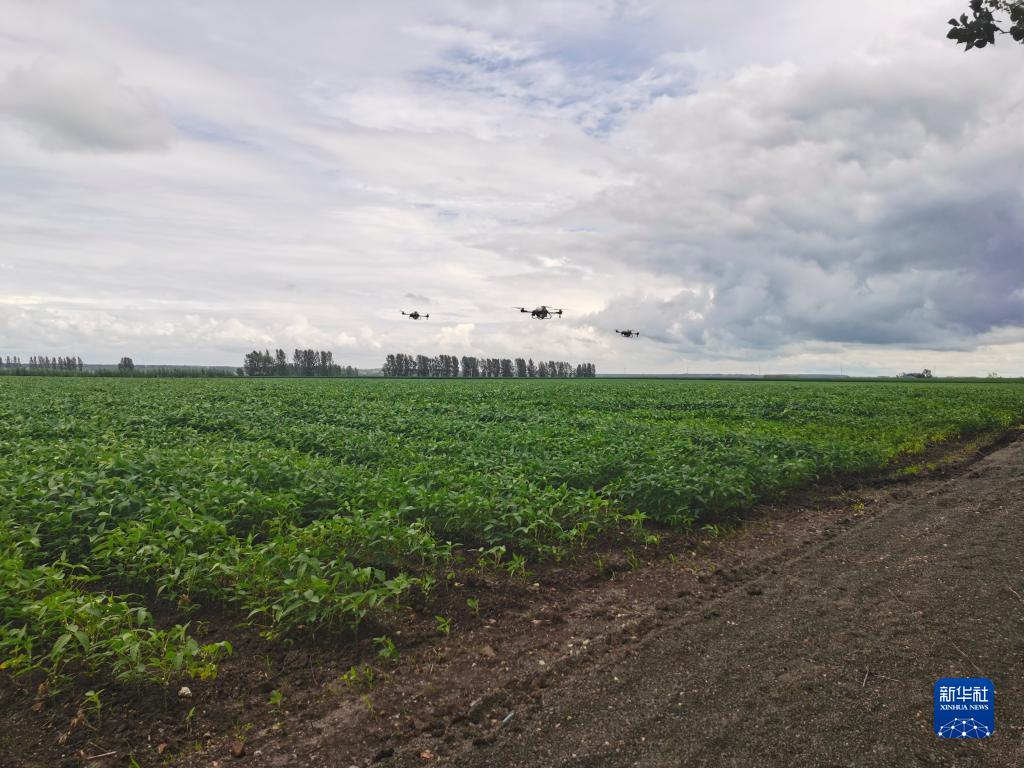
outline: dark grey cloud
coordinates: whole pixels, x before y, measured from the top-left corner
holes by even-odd
[[[624,167],[633,172],[629,185],[612,189],[572,212],[573,221],[591,222],[605,231],[603,250],[625,255],[635,265],[702,287],[700,291],[648,304],[648,296],[621,299],[586,319],[597,323],[632,312],[649,324],[652,335],[681,350],[731,355],[814,341],[956,350],[974,349],[999,328],[1024,325],[1024,258],[1024,141],[1012,126],[1024,117],[1022,79],[976,84],[973,73],[938,59],[850,64],[810,75],[791,69],[757,71],[692,96],[658,105],[636,121],[619,137]]]
[[[75,60],[41,56],[28,66],[14,69],[0,85],[0,113],[18,122],[43,146],[53,149],[75,151],[134,151],[160,149],[166,146],[172,134],[171,126],[145,91],[125,84],[118,69],[88,60]]]

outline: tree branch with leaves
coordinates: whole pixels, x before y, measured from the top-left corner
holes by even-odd
[[[951,18],[948,23],[952,26],[947,34],[948,38],[965,45],[965,50],[980,48],[995,44],[997,34],[1009,34],[1016,42],[1024,44],[1024,0],[971,0],[969,8],[971,16],[964,12],[959,18]],[[1005,30],[1000,24],[1009,25]]]

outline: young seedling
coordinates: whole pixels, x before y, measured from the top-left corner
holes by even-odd
[[[627,552],[627,560],[631,570],[639,570],[644,564],[633,549],[629,549]]]
[[[372,667],[364,665],[361,667],[352,666],[345,673],[341,675],[341,682],[350,688],[357,689],[362,688],[368,691],[372,689],[375,677]]]
[[[505,569],[510,575],[515,576],[517,575],[525,577],[527,573],[525,556],[516,554],[511,556],[508,563],[506,564]]]
[[[99,727],[101,723],[102,707],[101,696],[103,689],[99,691],[89,690],[84,695],[84,699],[82,707],[83,711],[90,708],[95,717],[94,727]]]
[[[385,661],[391,662],[397,664],[399,660],[399,652],[393,641],[388,636],[380,636],[373,639],[373,643],[378,649],[378,656]]]

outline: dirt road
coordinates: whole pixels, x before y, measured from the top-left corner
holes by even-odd
[[[617,766],[1024,766],[1024,441],[1017,441],[988,455],[954,478],[904,485],[903,497],[859,522],[777,559],[753,579],[739,580],[714,599],[673,616],[633,642],[604,650],[552,677],[541,694],[521,703],[490,743],[468,743],[444,757],[404,748],[383,763],[408,765],[441,764],[464,767]],[[990,677],[996,685],[996,735],[969,743],[938,739],[932,732],[932,687],[938,677]]]

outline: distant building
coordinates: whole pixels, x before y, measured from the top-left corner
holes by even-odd
[[[913,378],[917,379],[924,378],[926,379],[933,378],[933,372],[929,369],[924,369],[920,372],[906,372],[898,374],[897,378]]]

